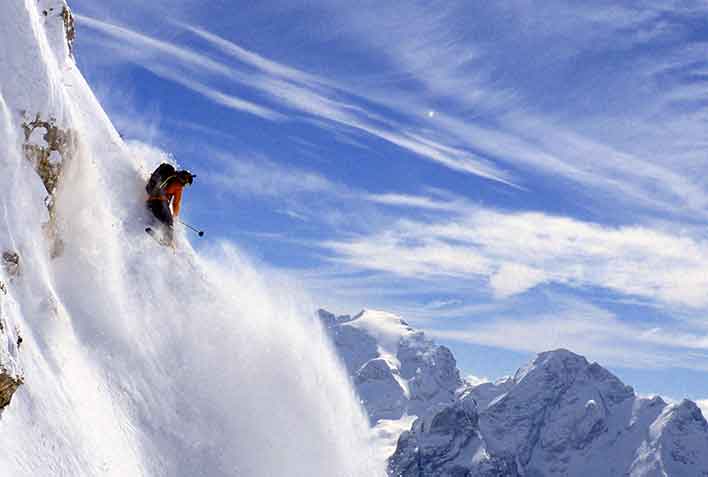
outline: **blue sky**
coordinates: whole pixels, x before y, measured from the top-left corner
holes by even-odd
[[[706,122],[708,115],[708,5],[703,1],[554,2],[375,1],[241,2],[73,0],[78,19],[77,62],[123,136],[168,151],[200,177],[186,197],[185,217],[208,231],[208,240],[232,240],[262,263],[295,276],[317,304],[339,313],[353,313],[366,306],[397,312],[453,349],[464,372],[494,378],[511,372],[538,351],[565,346],[607,366],[642,393],[708,398],[708,210]]]

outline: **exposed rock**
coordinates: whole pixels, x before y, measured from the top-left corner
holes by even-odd
[[[76,36],[75,23],[73,15],[68,5],[65,5],[62,10],[61,14],[64,24],[67,42],[70,54],[74,55],[73,54],[73,44],[75,40]]]
[[[17,389],[23,382],[21,378],[14,377],[4,371],[0,371],[0,410],[1,410],[10,404],[12,397]]]
[[[25,158],[31,162],[42,181],[48,194],[44,201],[49,213],[49,220],[44,226],[44,232],[50,244],[50,256],[55,257],[60,255],[63,249],[63,243],[58,234],[56,221],[55,198],[56,191],[65,162],[71,158],[76,150],[77,138],[76,132],[70,129],[62,129],[57,126],[54,117],[43,121],[38,113],[33,121],[26,121],[22,124],[25,140],[23,147]]]
[[[20,257],[18,253],[10,251],[5,251],[2,255],[3,268],[9,277],[15,277],[19,275],[20,271]],[[7,292],[4,283],[1,287],[5,293]]]
[[[65,0],[38,0],[40,3],[40,10],[42,15],[46,18],[60,18],[63,25],[63,35],[65,39],[69,54],[73,56],[73,45],[76,35],[74,15]]]
[[[43,121],[38,113],[33,120],[23,122],[22,127],[24,131],[25,143],[23,147],[26,158],[32,163],[43,182],[48,193],[53,194],[59,181],[63,160],[70,156],[75,149],[76,141],[76,133],[70,129],[63,130],[57,126],[55,117]],[[59,153],[59,158],[51,153],[55,151]]]
[[[21,368],[18,362],[19,347],[22,342],[22,339],[17,328],[6,312],[8,306],[13,299],[5,293],[0,296],[0,411],[9,404],[13,395],[17,389],[23,382]]]

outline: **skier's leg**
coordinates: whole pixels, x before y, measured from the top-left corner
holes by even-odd
[[[159,218],[164,225],[164,234],[165,240],[170,246],[174,247],[173,226],[173,216],[167,201],[161,201],[162,207],[160,210],[160,216]]]
[[[173,217],[167,201],[158,200],[148,201],[148,207],[158,221],[163,224],[164,235],[166,240],[170,243],[173,243]]]

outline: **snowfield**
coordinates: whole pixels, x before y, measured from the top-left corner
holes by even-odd
[[[145,145],[124,144],[71,58],[72,16],[63,0],[5,0],[0,8],[0,157],[3,173],[0,177],[0,251],[19,256],[19,268],[3,259],[0,295],[0,365],[8,383],[21,383],[0,417],[0,474],[10,476],[341,476],[364,477],[384,475],[384,463],[376,458],[366,417],[316,320],[311,319],[295,293],[256,270],[241,253],[227,246],[216,246],[207,257],[197,255],[182,236],[177,254],[156,245],[143,231],[146,221],[143,186],[150,171],[168,156]]]

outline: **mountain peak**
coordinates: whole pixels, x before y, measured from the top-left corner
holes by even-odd
[[[531,363],[531,367],[540,367],[546,369],[554,369],[563,368],[573,372],[588,367],[590,364],[587,359],[583,356],[566,349],[561,348],[539,353]]]
[[[695,402],[684,398],[680,403],[667,406],[667,412],[670,416],[670,419],[676,422],[683,423],[688,423],[692,422],[707,429],[708,429],[708,424],[701,410]]]
[[[376,423],[382,420],[397,420],[407,415],[418,415],[433,404],[448,404],[454,401],[455,393],[462,384],[453,354],[445,347],[437,345],[422,332],[413,329],[398,315],[374,309],[364,309],[353,317],[337,317],[321,309],[318,313],[321,321],[332,337],[335,345],[351,375],[372,423]]]
[[[535,358],[534,362],[540,361],[559,360],[565,360],[582,361],[587,362],[586,358],[583,356],[564,348],[559,348],[557,349],[538,353],[536,358]]]
[[[697,405],[689,400],[670,405],[659,397],[641,398],[609,370],[577,353],[563,348],[542,352],[510,378],[474,385],[460,383],[453,354],[446,348],[435,344],[396,315],[366,308],[352,318],[336,318],[330,314],[321,316],[330,326],[338,350],[349,365],[362,401],[388,450],[396,435],[401,433],[389,462],[389,473],[402,477],[421,477],[425,475],[542,475],[546,476],[591,475],[599,477],[671,475],[683,476],[708,475],[708,425]],[[361,365],[351,366],[353,356],[362,356],[362,350],[369,350]]]
[[[517,384],[529,380],[533,380],[539,383],[546,382],[553,382],[558,392],[564,392],[572,386],[585,386],[589,385],[596,389],[613,402],[617,402],[634,395],[634,389],[626,385],[612,373],[595,362],[590,363],[585,357],[566,349],[557,349],[538,354],[530,364],[518,370],[513,379]],[[535,388],[535,384],[530,387]]]
[[[318,309],[317,314],[322,323],[327,327],[334,325],[338,323],[342,323],[350,321],[353,319],[350,315],[336,315],[324,309]]]
[[[401,317],[392,313],[380,310],[364,308],[352,319],[361,319],[377,321],[386,326],[401,326],[406,328],[407,330],[411,330],[411,329],[407,322]]]
[[[631,388],[597,363],[591,363],[582,356],[565,349],[539,353],[532,362],[518,371],[513,379],[500,383],[475,386],[460,394],[452,406],[433,409],[420,424],[417,420],[410,431],[402,434],[396,451],[390,460],[390,469],[401,476],[444,475],[540,475],[548,476],[583,475],[610,477],[625,475],[644,477],[655,475],[708,475],[708,459],[705,454],[708,443],[708,426],[697,405],[690,401],[669,405],[659,398],[648,399],[637,397]],[[476,405],[468,418],[449,419],[460,414],[461,399],[473,399]]]

